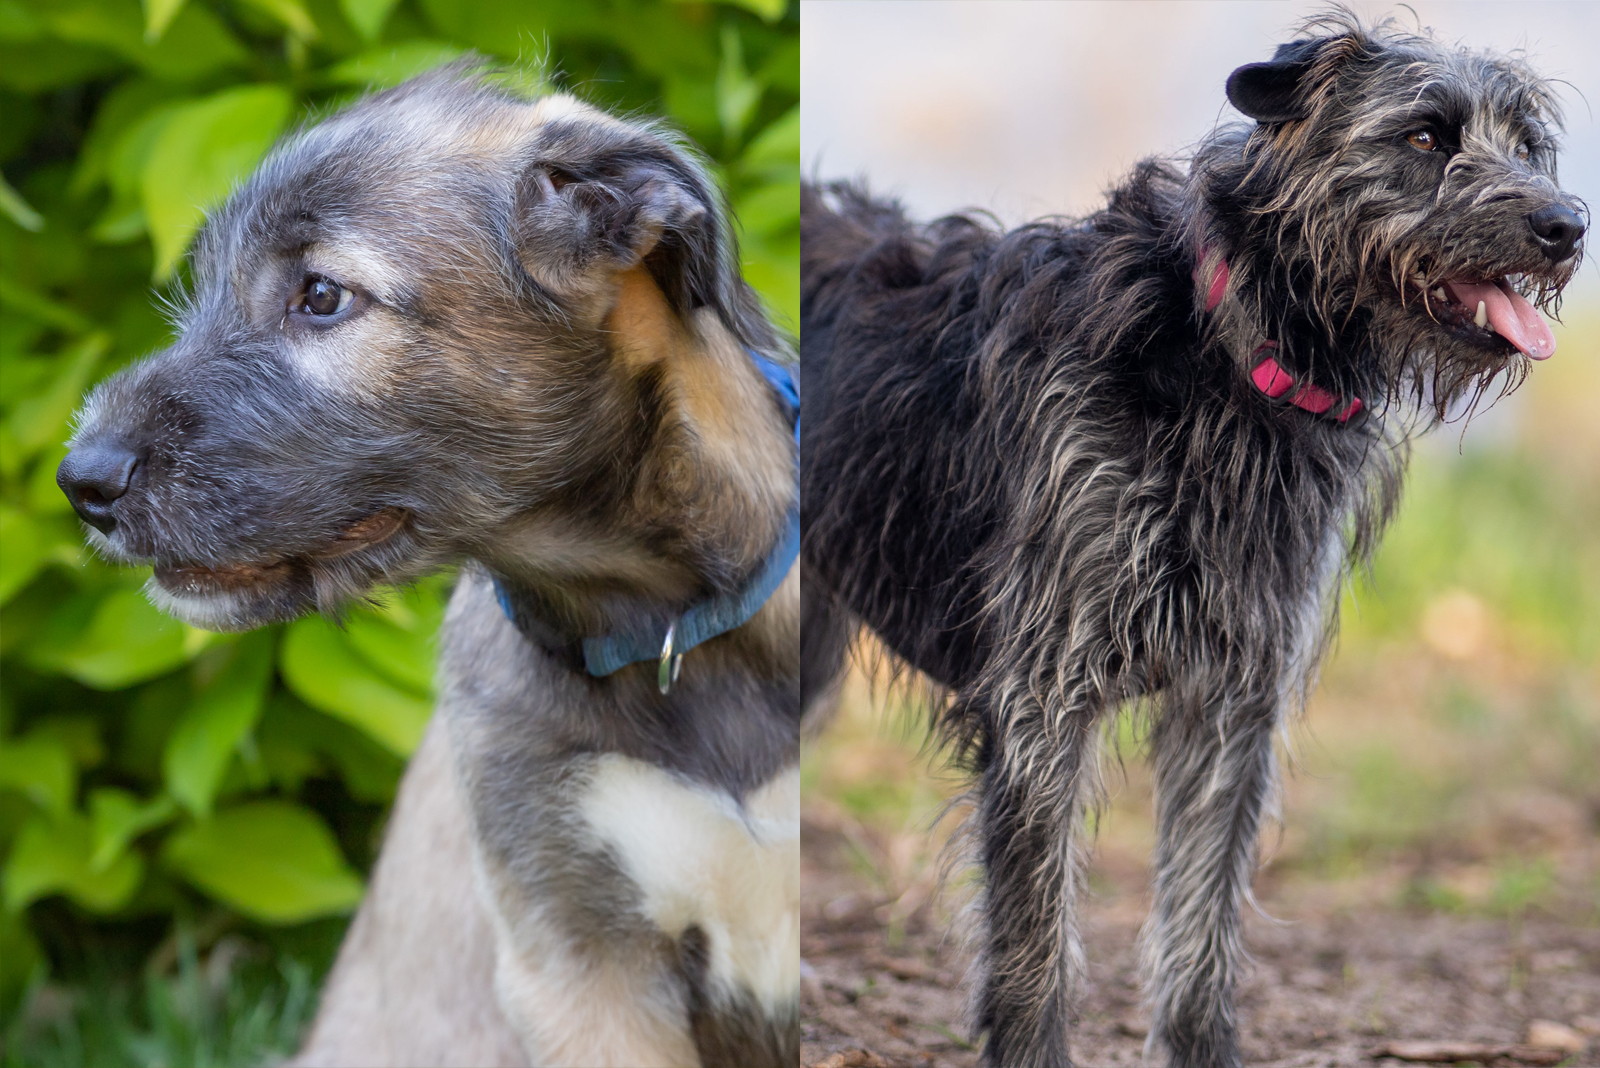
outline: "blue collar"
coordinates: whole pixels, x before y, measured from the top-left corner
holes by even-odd
[[[790,571],[798,557],[800,545],[799,487],[773,551],[743,589],[697,602],[663,629],[656,623],[643,624],[642,628],[582,639],[582,664],[591,676],[604,677],[629,664],[649,660],[658,660],[658,683],[663,694],[676,679],[682,655],[698,645],[744,624],[767,602]],[[799,461],[799,393],[791,369],[750,350],[750,358],[783,400],[794,427],[796,475]],[[494,581],[498,600],[508,619],[527,635],[506,585],[497,576]]]

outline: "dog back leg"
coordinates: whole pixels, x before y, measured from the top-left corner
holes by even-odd
[[[1263,813],[1273,794],[1276,779],[1275,734],[1280,718],[1278,695],[1237,692],[1220,686],[1221,693],[1171,693],[1152,733],[1157,815],[1153,908],[1144,933],[1144,967],[1153,1016],[1149,1052],[1164,1047],[1174,1068],[1202,1065],[1229,1068],[1242,1063],[1232,996],[1244,960],[1240,913],[1257,862],[1256,844]]]
[[[1007,1068],[1060,1068],[1071,1064],[1067,1041],[1077,988],[1084,970],[1083,952],[1076,928],[1076,908],[1082,860],[1082,810],[1093,789],[1096,732],[1092,720],[1065,720],[1025,697],[989,721],[996,724],[983,744],[978,820],[986,879],[984,947],[974,1016],[976,1028],[989,1034],[982,1063]]]

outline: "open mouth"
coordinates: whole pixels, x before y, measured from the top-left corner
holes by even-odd
[[[213,566],[183,563],[155,567],[153,576],[161,586],[173,594],[201,596],[243,591],[280,585],[309,570],[317,561],[337,558],[383,543],[404,527],[409,517],[406,509],[386,508],[367,517],[348,527],[329,543],[312,552],[273,560]]]
[[[1418,279],[1427,310],[1437,323],[1454,336],[1487,349],[1509,352],[1518,351],[1535,360],[1547,359],[1555,352],[1555,339],[1543,316],[1533,304],[1513,287],[1507,277],[1487,281],[1447,280],[1431,285]]]

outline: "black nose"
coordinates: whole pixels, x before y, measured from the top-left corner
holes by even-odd
[[[1585,231],[1584,221],[1576,212],[1564,206],[1553,204],[1529,214],[1527,220],[1545,255],[1552,261],[1559,262],[1570,256]]]
[[[138,461],[134,453],[120,446],[104,444],[91,444],[72,449],[58,468],[57,481],[80,518],[105,533],[110,533],[116,525],[112,503],[125,494]]]

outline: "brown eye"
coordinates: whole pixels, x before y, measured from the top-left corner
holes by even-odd
[[[327,316],[334,314],[348,306],[354,295],[336,283],[324,277],[314,277],[306,287],[302,310],[312,315]]]
[[[1518,145],[1515,150],[1516,158],[1520,161],[1527,162],[1531,157],[1531,146],[1526,142]]]
[[[1438,147],[1438,137],[1430,130],[1418,130],[1408,135],[1407,140],[1410,145],[1421,151],[1428,152],[1435,151]]]

